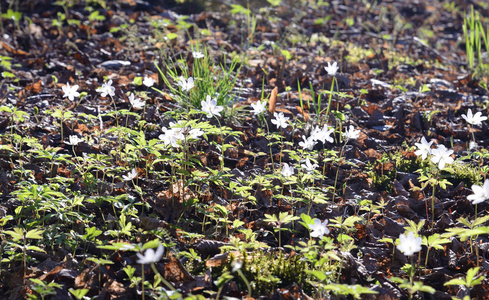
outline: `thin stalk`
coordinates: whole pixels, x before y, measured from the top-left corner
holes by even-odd
[[[154,263],[151,263],[151,267],[154,273],[158,275],[163,283],[164,283],[166,287],[170,289],[171,291],[175,291],[175,288],[160,274],[157,270]]]
[[[224,146],[223,148],[224,142],[222,134],[222,127],[219,119],[215,116],[215,117],[218,122],[220,130],[219,135],[220,141],[221,139],[221,149],[220,166],[222,172],[224,169]]]
[[[326,118],[325,123],[327,126],[328,122],[329,114],[331,106],[332,97],[334,88],[335,78],[333,75],[332,83],[331,84],[329,96],[327,109],[326,114]]]
[[[238,269],[237,271],[241,278],[245,283],[247,287],[248,293],[248,294],[251,298],[252,293],[252,289],[250,284],[246,277],[244,275],[242,271],[240,270],[242,269]]]
[[[431,201],[432,216],[431,220],[432,222],[431,221],[432,232],[434,229],[434,217],[435,219],[434,211],[435,211],[434,207],[435,197],[436,185],[433,185],[433,187]]]
[[[145,300],[144,284],[145,281],[144,280],[144,264],[141,264],[142,268],[142,282],[141,280],[142,286],[142,300]]]

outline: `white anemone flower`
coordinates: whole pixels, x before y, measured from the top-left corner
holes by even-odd
[[[98,91],[102,97],[106,97],[108,95],[112,97],[115,96],[115,87],[112,86],[112,80],[110,80],[107,82],[102,84],[102,86],[96,89],[97,93]]]
[[[421,237],[415,237],[414,233],[412,232],[408,232],[406,236],[406,234],[401,234],[399,238],[400,239],[400,243],[397,247],[404,255],[409,256],[420,251],[421,251],[421,247],[422,239]]]
[[[253,109],[252,113],[255,115],[258,115],[264,112],[265,111],[265,107],[267,103],[266,101],[258,101],[256,102],[251,104],[251,106]]]
[[[318,166],[318,164],[314,163],[315,164],[311,163],[311,162],[309,158],[307,158],[304,163],[305,164],[301,164],[302,167],[306,169],[307,173],[308,171],[309,173],[314,171]]]
[[[289,177],[294,175],[294,170],[293,166],[290,166],[286,163],[284,163],[284,164],[281,171],[282,176],[287,177]]]
[[[194,83],[194,79],[191,77],[190,77],[187,79],[186,79],[182,76],[180,76],[178,81],[177,84],[178,85],[181,87],[182,91],[188,92],[189,91],[195,86]]]
[[[159,135],[159,139],[163,141],[165,145],[169,146],[170,145],[175,148],[179,148],[180,146],[181,145],[177,142],[184,140],[185,138],[181,129],[182,128],[163,128],[164,133]]]
[[[62,87],[62,91],[64,92],[63,98],[66,97],[71,101],[74,101],[74,98],[80,96],[80,93],[77,91],[79,87],[78,85],[70,86],[70,84],[68,82],[66,85]]]
[[[84,142],[84,139],[77,137],[79,136],[74,135],[70,135],[69,137],[69,141],[64,143],[67,144],[74,146],[78,145],[80,142]]]
[[[476,204],[484,202],[484,201],[489,199],[489,179],[486,179],[483,185],[482,186],[476,185],[472,185],[472,187],[471,188],[474,194],[467,196],[468,200],[472,201],[472,204]]]
[[[303,135],[303,137],[302,135],[303,141],[299,142],[299,146],[306,150],[312,150],[313,148],[316,144],[317,143],[312,136],[311,136],[307,138]]]
[[[438,164],[438,167],[441,171],[445,166],[447,164],[452,164],[454,160],[451,156],[451,154],[455,151],[447,149],[444,145],[438,145],[438,147],[434,149],[431,150],[432,158],[431,156],[431,161],[434,163]]]
[[[128,96],[130,103],[133,108],[137,110],[143,108],[145,104],[145,102],[139,98],[135,98],[135,95],[132,93]]]
[[[482,125],[482,121],[486,121],[487,120],[487,116],[482,116],[482,113],[480,112],[475,113],[475,115],[474,116],[471,109],[468,109],[467,115],[463,114],[462,113],[462,118],[464,118],[465,119],[467,123],[474,125]]]
[[[137,253],[138,258],[137,263],[142,264],[147,264],[156,263],[160,260],[164,253],[164,249],[163,245],[160,244],[155,252],[152,248],[145,250],[144,256],[143,254]]]
[[[311,135],[315,141],[321,141],[324,145],[326,141],[330,143],[333,143],[334,141],[332,136],[331,135],[334,131],[334,129],[326,125],[325,124],[321,130],[319,127],[320,126],[316,126],[314,130],[312,131]]]
[[[122,175],[122,179],[125,181],[131,181],[137,177],[137,173],[134,167],[127,175]]]
[[[155,80],[150,77],[144,77],[143,82],[142,81],[143,85],[144,85],[149,88],[153,86],[155,82]]]
[[[276,125],[278,129],[280,128],[284,128],[284,129],[288,127],[288,123],[286,122],[290,119],[287,117],[285,117],[283,113],[276,114],[278,113],[274,112],[274,115],[275,119],[272,119],[271,122]]]
[[[327,226],[328,222],[328,220],[326,220],[322,221],[316,218],[314,220],[314,224],[312,224],[308,225],[309,229],[311,229],[312,230],[311,235],[311,237],[317,237],[321,238],[325,235],[329,234],[331,232],[330,231]]]
[[[344,138],[346,138],[348,140],[353,139],[357,139],[360,135],[360,130],[355,130],[353,126],[351,124],[348,129],[343,133]]]
[[[329,66],[325,67],[326,72],[327,70],[328,75],[333,76],[335,76],[339,68],[337,65],[337,62],[335,62],[331,65],[330,61],[329,63],[328,61],[328,65]]]
[[[207,94],[206,99],[206,100],[201,101],[201,103],[202,111],[207,114],[207,118],[211,118],[215,116],[221,117],[220,112],[225,108],[222,106],[218,106],[217,103],[217,99],[215,98],[211,98],[211,96]]]
[[[421,156],[421,157],[423,160],[427,158],[427,156],[431,154],[431,145],[433,144],[433,140],[428,143],[424,136],[423,136],[421,140],[421,143],[415,143],[416,147],[419,149],[414,152],[417,156]]]

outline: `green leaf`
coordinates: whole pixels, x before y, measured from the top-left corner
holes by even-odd
[[[42,232],[43,234],[44,230],[35,229],[28,231],[26,234],[26,238],[31,239],[43,239]]]
[[[167,40],[172,40],[178,38],[178,34],[169,32],[169,33],[166,34],[166,37],[169,39]]]
[[[384,242],[394,244],[394,242],[392,238],[381,238],[383,239],[379,239],[378,242]]]
[[[23,239],[24,235],[24,230],[20,228],[14,228],[14,231],[8,230],[4,231],[4,233],[9,235],[14,239],[12,240],[17,241]]]
[[[143,78],[140,76],[136,76],[135,78],[134,76],[133,83],[134,85],[141,86],[143,81]]]
[[[41,248],[36,246],[30,245],[29,247],[28,245],[26,249],[29,250],[35,251],[45,253],[47,252],[45,250]]]
[[[458,278],[459,279],[452,279],[447,282],[444,283],[444,286],[453,285],[465,285],[466,283],[466,281],[462,279]]]
[[[2,77],[7,78],[14,78],[16,77],[15,74],[12,73],[7,71],[5,71],[1,73]]]
[[[306,270],[307,273],[312,275],[319,279],[319,281],[324,281],[327,277],[325,273],[326,272],[321,271],[317,271],[313,270],[314,271]]]
[[[284,57],[285,57],[287,61],[291,59],[292,58],[292,54],[287,50],[281,50],[282,55],[284,55]]]
[[[89,289],[78,289],[76,290],[72,288],[70,288],[69,291],[77,299],[83,299],[85,295],[89,292]]]
[[[231,7],[233,8],[229,11],[233,14],[243,14],[249,16],[251,13],[252,12],[248,9],[247,9],[240,5],[236,4],[232,4]]]

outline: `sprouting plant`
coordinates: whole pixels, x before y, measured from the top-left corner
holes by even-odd
[[[13,9],[9,8],[6,13],[2,13],[1,15],[2,19],[13,20],[19,32],[21,32],[20,23],[20,21],[22,17],[22,13],[18,11],[14,11]],[[0,23],[2,23],[1,27],[2,35],[4,34],[3,21],[3,20]]]
[[[422,245],[423,245],[427,247],[425,262],[425,267],[427,267],[429,254],[431,248],[433,248],[436,250],[443,250],[444,248],[442,245],[450,243],[450,239],[442,237],[440,234],[434,234],[428,237],[424,236],[423,237]]]
[[[489,50],[489,30],[485,29],[481,20],[480,14],[471,6],[470,14],[464,18],[464,22],[463,29],[466,46],[466,53],[468,64],[475,77],[481,79],[480,83],[487,91],[488,87],[487,74],[489,70],[486,56],[485,60],[482,51],[483,42],[487,53]]]
[[[413,262],[413,254],[421,251],[422,239],[421,237],[416,237],[412,231],[408,231],[407,233],[400,235],[399,239],[400,241],[397,247],[404,255],[409,256],[411,260],[411,264],[404,265],[401,269],[408,274],[409,280],[403,278],[393,277],[390,279],[394,282],[399,283],[399,287],[408,289],[409,294],[409,298],[412,299],[415,293],[419,291],[424,292],[433,293],[436,291],[433,288],[420,282],[414,281],[414,277],[417,269]],[[410,224],[415,225],[415,223]],[[420,226],[416,226],[418,228]]]
[[[432,287],[420,281],[413,281],[414,276],[416,271],[416,267],[410,264],[405,264],[401,269],[408,275],[409,279],[405,278],[395,277],[390,278],[392,282],[398,283],[400,288],[403,288],[407,290],[409,294],[409,299],[413,299],[414,295],[419,292],[423,292],[427,293],[434,294],[436,290]]]
[[[476,276],[479,272],[480,267],[477,267],[467,270],[466,276],[464,279],[463,277],[457,278],[452,279],[444,283],[444,286],[455,285],[460,285],[464,286],[469,290],[478,285],[482,284],[482,282],[485,278],[485,276],[483,275]],[[466,300],[470,300],[470,294],[466,293],[467,294],[460,299]]]
[[[205,47],[202,53],[202,58],[194,59],[192,65],[188,65],[185,61],[169,62],[165,63],[164,72],[161,67],[155,64],[166,86],[174,96],[175,100],[179,102],[185,109],[201,109],[202,102],[208,96],[216,99],[216,105],[224,107],[223,116],[229,115],[227,111],[231,103],[233,91],[241,66],[238,67],[238,60],[233,60],[228,66],[225,62],[218,66],[213,66],[212,61]],[[163,94],[164,92],[153,87],[153,89]]]
[[[270,223],[276,224],[277,226],[278,227],[274,227],[274,231],[278,231],[279,233],[279,239],[278,237],[279,247],[283,246],[282,245],[281,236],[281,232],[285,230],[291,230],[288,228],[284,228],[281,226],[300,219],[299,217],[288,214],[290,213],[285,212],[281,212],[277,215],[264,214],[265,218],[264,221]]]
[[[60,109],[56,109],[52,114],[52,118],[53,117],[60,119],[60,126],[61,140],[65,139],[64,138],[63,133],[63,125],[64,121],[68,120],[74,117],[74,116],[73,112],[69,111],[64,112],[64,111]]]
[[[420,173],[419,180],[422,183],[420,188],[416,187],[412,190],[424,190],[430,184],[432,188],[431,203],[432,216],[431,214],[431,227],[434,228],[434,216],[435,218],[434,210],[436,186],[438,186],[445,190],[446,190],[447,186],[453,184],[446,179],[441,177],[441,170],[446,169],[444,168],[451,169],[447,165],[451,164],[455,161],[451,156],[454,151],[448,149],[443,145],[439,145],[434,149],[431,148],[431,141],[429,144],[423,136],[421,143],[417,143],[418,150],[414,153],[424,159],[430,158],[431,165],[427,168],[423,168],[416,171],[416,172]],[[427,220],[428,218],[428,205],[426,202],[426,206]]]
[[[9,114],[10,114],[11,134],[15,133],[14,132],[14,124],[19,124],[17,123],[23,122],[30,116],[27,112],[20,110],[15,106],[11,107],[12,106],[5,106],[5,105],[0,107],[0,112],[5,112]]]
[[[474,146],[477,145],[475,138],[473,128],[469,125],[478,126],[482,125],[482,121],[487,121],[487,116],[483,116],[481,112],[477,112],[473,114],[471,109],[467,110],[467,115],[463,114],[462,113],[462,118],[468,123],[469,131],[472,135],[472,142]],[[471,148],[475,148],[473,147],[468,147]]]
[[[351,233],[356,231],[355,223],[365,220],[361,217],[357,216],[350,216],[346,218],[342,216],[338,216],[333,218],[329,220],[330,222],[330,227],[336,228],[340,229],[337,238],[339,242],[340,240],[341,244],[342,251],[350,251],[356,247],[354,244],[354,239],[350,235]]]
[[[326,116],[325,123],[326,124],[328,124],[328,121],[329,113],[331,109],[331,103],[332,99],[336,73],[338,71],[337,62],[335,62],[331,65],[328,61],[328,66],[324,68],[327,71],[328,75],[332,77],[332,79],[329,96],[328,100],[328,104],[325,116]],[[321,98],[319,95],[318,97],[317,114],[319,119],[319,114],[321,110],[320,104]]]
[[[159,244],[157,250],[153,250],[154,246],[160,242],[155,240],[154,241],[150,241],[144,244],[141,248],[141,250],[145,250],[144,255],[137,253],[138,258],[137,263],[142,264],[142,277],[141,281],[142,287],[142,299],[145,299],[145,295],[144,288],[145,284],[144,275],[144,265],[150,264],[153,271],[155,275],[154,278],[154,284],[152,285],[153,289],[161,283],[165,284],[166,287],[171,291],[175,291],[175,289],[158,271],[155,266],[155,265],[162,257],[164,253],[164,246],[161,244]]]
[[[241,5],[237,4],[231,4],[231,8],[230,13],[237,15],[245,15],[245,21],[244,32],[241,36],[241,43],[245,48],[249,48],[248,42],[253,40],[256,28],[257,22],[257,18],[252,12],[249,8],[246,8]],[[239,26],[236,28],[240,28]]]
[[[83,300],[85,299],[85,295],[91,290],[85,288],[79,289],[70,288],[68,291],[78,300]]]
[[[63,287],[62,286],[62,285],[58,283],[53,282],[47,283],[46,282],[36,278],[30,278],[29,280],[33,283],[31,286],[32,290],[36,293],[40,295],[42,300],[44,300],[46,296],[56,294],[55,289]],[[28,299],[36,299],[38,298],[33,295],[28,295]]]
[[[12,230],[5,230],[4,233],[12,237],[14,242],[9,242],[13,247],[22,249],[23,259],[23,270],[24,274],[23,279],[25,282],[25,273],[27,269],[27,250],[29,250],[41,252],[45,252],[43,249],[37,246],[27,244],[27,239],[39,239],[37,240],[43,239],[42,233],[43,235],[44,230],[35,229],[27,230],[17,227]],[[19,241],[22,244],[18,244]]]
[[[477,236],[482,235],[489,233],[489,226],[481,226],[489,220],[489,215],[479,217],[475,217],[471,223],[467,218],[461,217],[456,220],[468,228],[455,227],[451,228],[447,228],[445,233],[441,235],[448,238],[456,235],[463,243],[469,239],[471,252],[473,252],[473,239],[477,239]],[[475,247],[477,259],[477,265],[479,265],[479,248],[478,246]]]

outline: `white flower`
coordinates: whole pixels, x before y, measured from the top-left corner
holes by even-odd
[[[287,119],[288,121],[289,119],[289,118],[284,116],[284,114],[282,113],[277,114],[275,111],[274,114],[275,119],[273,119],[270,121],[278,127],[276,128],[284,128],[284,129],[288,127]]]
[[[160,260],[163,255],[164,251],[164,247],[160,244],[157,249],[156,252],[152,249],[151,248],[146,250],[144,254],[144,256],[139,253],[137,253],[138,258],[137,263],[142,264],[147,264],[156,263]]]
[[[326,141],[332,143],[334,142],[333,137],[331,137],[331,135],[334,131],[334,129],[325,125],[324,125],[322,129],[320,129],[317,125],[315,128],[312,132],[311,134],[312,138],[316,141],[321,141],[324,145]]]
[[[179,148],[180,146],[178,142],[179,141],[184,140],[185,136],[183,134],[182,130],[179,128],[174,128],[166,129],[168,128],[163,128],[164,133],[158,136],[163,141],[166,146],[170,145],[175,148]]]
[[[462,118],[464,118],[465,119],[467,123],[474,125],[481,125],[482,123],[482,121],[486,121],[487,120],[487,116],[482,116],[482,114],[481,112],[477,112],[474,116],[471,109],[468,109],[467,115],[463,114],[462,113]]]
[[[77,137],[79,136],[74,135],[70,135],[69,138],[69,142],[65,142],[65,144],[68,144],[74,146],[78,145],[79,143],[84,141],[84,139]]]
[[[330,231],[327,226],[328,222],[328,220],[324,220],[322,223],[320,219],[315,218],[314,220],[314,224],[307,225],[310,227],[308,228],[312,230],[311,234],[311,237],[317,237],[321,238],[325,235],[326,235],[330,233]]]
[[[192,55],[195,59],[199,59],[204,57],[204,54],[200,53],[202,52],[195,51],[191,53],[193,54]]]
[[[471,187],[474,194],[467,196],[468,200],[472,201],[472,204],[477,204],[489,199],[489,179],[486,179],[483,185],[484,186],[472,185],[472,187]]]
[[[145,104],[145,102],[139,98],[135,98],[135,95],[132,93],[131,93],[128,98],[133,108],[137,110],[143,108]]]
[[[126,175],[122,175],[123,180],[126,181],[130,181],[136,178],[137,177],[137,173],[134,167],[127,175],[126,177]]]
[[[444,145],[438,145],[438,147],[436,148],[431,150],[432,158],[431,156],[431,161],[438,164],[438,167],[441,171],[445,166],[447,164],[452,164],[454,160],[450,155],[455,151],[447,149]]]
[[[154,85],[155,81],[155,80],[150,77],[144,77],[143,82],[141,83],[147,87],[152,87]]]
[[[206,95],[206,100],[201,101],[201,103],[202,111],[207,114],[207,118],[212,118],[213,116],[217,116],[221,117],[220,113],[224,108],[221,106],[217,106],[217,102],[216,98],[212,98],[212,100],[210,95]]]
[[[300,165],[308,171],[306,172],[313,172],[318,166],[315,162],[313,165],[308,157],[307,159],[306,159],[304,164],[302,164]]]
[[[421,157],[423,160],[427,158],[427,156],[431,154],[431,146],[433,142],[434,141],[431,141],[428,143],[424,136],[423,136],[421,140],[421,143],[415,143],[416,147],[418,147],[418,150],[414,152],[417,156],[421,156]]]
[[[420,251],[421,251],[421,247],[422,239],[421,237],[415,237],[414,233],[412,232],[408,232],[407,235],[403,234],[400,235],[399,240],[400,238],[400,243],[397,247],[404,255],[409,256]]]
[[[343,137],[347,139],[348,140],[353,139],[357,139],[360,135],[360,130],[355,130],[353,126],[351,125],[350,125],[348,130],[347,130],[343,133]]]
[[[190,77],[186,80],[184,77],[180,76],[178,81],[177,84],[178,85],[180,86],[183,91],[187,92],[193,88],[194,86],[194,79],[191,77]]]
[[[258,115],[264,112],[265,111],[265,107],[267,103],[266,101],[258,101],[256,102],[251,104],[251,106],[253,109],[252,113],[255,115]]]
[[[188,131],[188,136],[193,139],[196,140],[200,138],[204,133],[201,129],[190,129],[192,130]]]
[[[302,142],[299,142],[299,147],[300,145],[303,149],[312,150],[314,146],[315,146],[317,142],[314,140],[312,136],[311,136],[307,138],[304,135],[302,136],[303,140]]]
[[[108,95],[112,97],[115,95],[115,87],[112,87],[112,80],[107,81],[109,82],[103,84],[102,87],[97,88],[96,91],[100,93],[102,97],[106,97]]]
[[[231,262],[232,271],[233,273],[242,268],[243,264],[244,263],[240,260],[233,260],[232,264]]]
[[[192,139],[196,140],[205,133],[199,128],[193,130],[190,126],[186,126],[184,121],[180,120],[178,123],[170,122],[170,129],[163,128],[164,134],[159,135],[159,139],[163,140],[165,145],[170,145],[175,148],[179,148],[180,146],[179,141],[185,140],[186,135],[188,139]]]
[[[479,145],[475,142],[473,141],[470,141],[469,144],[469,150],[472,150],[477,148],[478,146]]]
[[[284,163],[284,164],[281,171],[282,176],[286,177],[290,177],[290,176],[294,175],[294,170],[293,166],[290,166],[286,163]]]
[[[328,66],[326,67],[325,68],[326,72],[327,70],[328,75],[333,76],[335,76],[337,71],[338,71],[339,67],[338,69],[337,62],[334,62],[331,66],[330,62],[328,62]]]
[[[187,136],[187,138],[197,139],[205,133],[200,129],[193,129],[189,126],[186,125],[186,121],[181,120],[176,123],[170,122],[170,127],[175,130],[179,135],[180,133],[183,137]]]
[[[70,86],[70,85],[68,82],[66,85],[62,87],[62,91],[64,92],[63,98],[67,96],[70,101],[74,101],[74,98],[80,96],[80,93],[78,92],[77,91],[79,87],[78,85]]]

